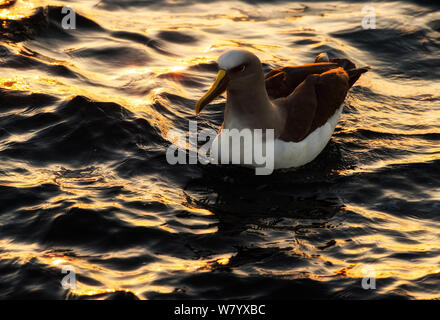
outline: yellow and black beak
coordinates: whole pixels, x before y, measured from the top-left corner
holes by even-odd
[[[196,105],[195,110],[196,115],[198,115],[202,109],[216,98],[226,90],[229,82],[229,77],[226,71],[222,69],[220,69],[218,73],[217,77],[214,83],[207,93],[198,101]]]

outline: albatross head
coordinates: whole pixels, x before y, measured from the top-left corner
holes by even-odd
[[[260,82],[264,84],[264,75],[262,69],[261,63],[258,57],[249,51],[237,49],[233,49],[225,52],[219,57],[218,62],[219,71],[216,79],[214,83],[207,93],[197,102],[195,110],[197,116],[201,110],[226,90],[231,90],[249,87]]]

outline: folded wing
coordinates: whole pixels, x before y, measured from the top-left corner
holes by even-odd
[[[350,87],[357,81],[361,74],[369,70],[369,67],[357,68],[354,63],[347,59],[343,59],[335,58],[329,59],[326,54],[321,54],[316,57],[315,63],[300,66],[286,67],[275,69],[266,74],[265,78],[266,89],[270,98],[281,108],[286,116],[286,124],[284,129],[280,136],[280,140],[297,142],[302,140],[317,128],[325,124],[329,118],[333,115],[343,102]]]
[[[329,118],[333,115],[343,102],[349,89],[349,78],[345,70],[339,67],[339,68],[329,70],[321,74],[314,74],[308,75],[304,81],[298,86],[294,90],[291,94],[284,98],[280,98],[274,101],[279,107],[284,109],[284,113],[286,116],[286,124],[280,136],[280,140],[296,142],[301,141],[317,128],[326,123]]]

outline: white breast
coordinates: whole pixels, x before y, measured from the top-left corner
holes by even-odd
[[[299,142],[287,142],[280,140],[275,140],[275,169],[295,167],[300,167],[315,159],[325,147],[329,141],[333,133],[338,122],[344,106],[344,104],[342,104],[332,117],[323,125],[317,128],[303,140]]]
[[[325,147],[330,139],[340,118],[344,105],[343,103],[332,117],[323,125],[312,132],[303,140],[299,142],[288,142],[276,139],[274,143],[274,169],[298,167],[302,166],[315,159]],[[254,154],[254,144],[244,144],[237,139],[241,145],[229,145],[227,158],[232,159],[232,153],[240,150],[240,163],[234,163],[236,164],[250,165],[244,161],[245,155]],[[220,163],[221,155],[224,150],[220,148],[220,142],[222,135],[221,131],[214,140],[210,151],[211,161],[214,163]],[[266,150],[264,144],[259,146],[259,150]],[[250,166],[256,166],[255,163]]]

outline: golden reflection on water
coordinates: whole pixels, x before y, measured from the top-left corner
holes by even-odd
[[[406,216],[401,218],[383,212],[368,210],[359,206],[347,205],[347,210],[357,213],[372,220],[381,221],[378,225],[383,230],[391,230],[401,232],[404,237],[411,238],[411,232],[418,232],[417,239],[414,243],[405,241],[404,243],[392,236],[394,232],[388,236],[386,232],[374,232],[370,234],[357,237],[356,242],[362,243],[363,247],[356,249],[344,249],[344,253],[355,255],[369,250],[372,245],[384,250],[384,254],[369,254],[370,257],[376,258],[378,262],[370,265],[362,263],[354,264],[336,271],[337,274],[349,277],[360,278],[365,277],[365,267],[373,267],[377,279],[381,278],[396,277],[402,280],[412,280],[420,278],[427,274],[439,273],[437,257],[429,259],[421,255],[419,259],[423,259],[423,263],[417,262],[418,258],[410,263],[404,263],[400,259],[388,257],[390,252],[413,253],[435,252],[440,250],[440,244],[437,237],[433,236],[440,233],[440,225],[436,224],[431,221],[427,222]],[[359,224],[359,228],[364,227]]]
[[[440,153],[435,154],[421,155],[420,154],[410,156],[400,159],[396,159],[378,160],[373,163],[360,165],[354,169],[350,169],[342,170],[338,171],[339,174],[345,176],[349,176],[361,173],[371,173],[375,172],[379,169],[389,166],[410,164],[415,163],[428,163],[432,161],[440,159]]]
[[[77,281],[77,288],[69,290],[69,294],[78,295],[88,295],[88,296],[119,291],[131,292],[138,296],[143,290],[153,291],[161,293],[171,293],[176,289],[167,285],[161,286],[152,284],[157,278],[156,274],[166,273],[174,271],[181,271],[186,273],[199,272],[211,272],[214,262],[221,263],[229,260],[229,257],[219,258],[212,260],[201,260],[197,261],[191,260],[186,260],[168,257],[162,257],[164,262],[157,263],[152,263],[138,271],[120,273],[121,277],[118,277],[118,272],[114,270],[105,270],[104,276],[93,275],[97,280],[105,284],[104,288],[97,288]],[[60,268],[64,265],[71,265],[75,261],[56,258],[51,263]],[[74,267],[78,266],[83,269],[88,270],[95,267],[91,265],[86,265],[77,261],[77,265],[73,264]],[[113,274],[110,282],[108,275],[109,273]],[[139,288],[140,282],[144,285]],[[133,277],[127,278],[132,273]]]
[[[87,84],[82,81],[54,77],[34,70],[6,73],[0,78],[0,86],[12,90],[51,94],[64,99],[79,95],[100,101],[113,101],[134,112],[144,115],[161,130],[164,138],[174,123],[150,107],[157,101],[167,107],[174,107],[160,94],[170,92],[195,100],[199,89],[184,88],[176,81],[159,79],[159,76],[172,73],[178,78],[192,65],[214,61],[225,47],[244,47],[258,53],[265,62],[274,65],[306,61],[295,46],[289,47],[288,36],[292,33],[318,32],[328,27],[328,33],[339,28],[339,22],[331,21],[347,17],[336,12],[329,12],[323,17],[301,17],[302,5],[296,4],[274,5],[270,4],[260,5],[260,10],[269,12],[258,19],[245,13],[252,7],[239,2],[220,3],[213,15],[211,4],[200,4],[188,7],[186,12],[167,13],[162,10],[148,11],[151,24],[145,28],[145,12],[132,10],[129,18],[121,19],[119,11],[104,11],[94,6],[94,0],[71,4],[106,28],[138,32],[153,35],[162,30],[190,31],[196,28],[202,36],[197,42],[186,47],[167,43],[166,49],[179,51],[179,55],[155,60],[151,65],[120,68],[87,69],[90,64],[74,57],[48,62],[38,56],[34,59],[50,64],[67,66],[76,72],[103,85],[99,87]],[[111,170],[102,169],[77,177],[62,175],[58,166],[51,166],[37,171],[23,163],[30,173],[24,174],[12,171],[9,176],[1,176],[1,185],[22,188],[34,187],[46,183],[56,183],[64,193],[49,199],[45,204],[34,207],[30,206],[22,209],[50,208],[64,201],[74,200],[74,207],[91,209],[124,208],[118,201],[157,201],[171,208],[182,208],[196,215],[191,221],[178,220],[183,226],[175,227],[168,225],[165,218],[158,216],[154,219],[141,217],[143,212],[139,210],[139,217],[119,217],[133,226],[156,227],[171,233],[187,232],[195,234],[216,233],[218,229],[210,219],[214,216],[212,211],[182,203],[182,194],[164,194],[165,187],[145,179],[128,181],[111,176]],[[132,271],[122,272],[89,262],[87,254],[75,257],[59,252],[55,253],[41,248],[37,245],[17,244],[0,239],[0,247],[9,249],[0,253],[2,259],[19,259],[26,261],[35,257],[43,264],[59,269],[64,265],[72,265],[103,284],[99,288],[78,282],[78,288],[69,292],[75,295],[94,295],[122,290],[138,293],[148,290],[170,294],[175,288],[151,284],[158,278],[158,274],[172,271],[193,272],[211,272],[216,265],[227,266],[231,261],[232,253],[199,260],[160,256],[160,262],[151,263]],[[377,232],[356,238],[357,248],[345,248],[343,243],[337,241],[335,246],[341,246],[344,254],[353,255],[368,252],[368,245],[376,245],[388,252],[420,253],[440,250],[439,238],[418,235],[417,243],[403,243],[389,235]],[[307,277],[321,281],[333,276],[360,278],[365,276],[362,263],[349,263],[326,254],[316,255],[316,249],[304,244],[302,248],[296,247],[291,250],[292,254],[333,264],[332,275],[307,272],[302,273],[271,270],[268,274],[289,277]],[[440,272],[436,258],[420,262],[403,263],[399,260],[378,255],[372,255],[381,261],[373,265],[377,278],[397,277],[403,281],[416,279],[428,274]],[[358,206],[346,205],[348,209],[372,220],[387,221],[380,227],[405,233],[423,230],[426,235],[439,234],[440,226],[406,217],[402,218]],[[398,96],[421,95],[439,91],[439,83],[421,86],[381,78],[374,70],[360,79],[360,84],[371,88],[376,92]],[[338,171],[339,175],[351,175],[375,171],[386,166],[414,163],[424,163],[440,159],[439,146],[434,145],[431,154],[416,154],[403,156],[396,159],[380,160],[351,169]],[[18,19],[28,16],[40,2],[20,0],[16,7],[22,9],[0,9],[0,19]],[[395,118],[386,110],[377,109],[381,104],[363,101],[362,120]],[[104,200],[96,196],[96,189],[122,186],[130,191],[130,195],[121,195],[113,201]],[[148,93],[125,92],[127,85],[133,82],[143,88],[154,86]],[[399,110],[399,123],[407,121],[409,125],[414,125],[420,115],[403,114]],[[440,121],[440,110],[427,110],[423,118],[434,123]],[[35,133],[28,133],[9,138],[9,142],[27,141]],[[223,30],[235,30],[242,34],[248,33],[249,38],[241,39],[234,33],[224,35]],[[381,132],[401,134],[401,129],[381,128]],[[380,147],[384,142],[369,141],[369,147]],[[360,62],[368,59],[360,53],[352,52]],[[114,253],[120,258],[136,254],[132,252]],[[10,45],[9,49],[17,53],[25,47]],[[326,43],[326,39],[317,37],[316,48]],[[336,42],[333,47],[346,49],[343,42]],[[91,199],[89,204],[77,200],[81,197]],[[67,54],[77,49],[66,47],[63,51]],[[421,129],[416,132],[422,134],[433,130]],[[411,137],[404,146],[416,143]],[[360,10],[349,14],[358,17]],[[290,23],[287,28],[280,23]],[[93,188],[88,188],[87,183],[93,184]],[[149,195],[145,195],[145,190],[149,190]],[[240,269],[236,273],[246,273]],[[365,126],[365,121],[358,126]],[[262,35],[277,35],[272,37]]]
[[[14,20],[21,19],[27,17],[28,17],[33,13],[35,9],[41,2],[42,1],[30,0],[17,0],[16,4],[13,6],[9,8],[5,9],[0,9],[0,19],[5,19]]]

